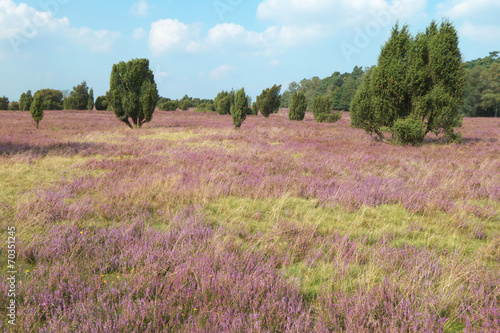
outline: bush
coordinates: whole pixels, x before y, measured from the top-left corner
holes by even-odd
[[[189,109],[190,105],[191,104],[189,100],[185,99],[180,102],[179,107],[182,111],[187,111]]]
[[[43,105],[43,110],[62,110],[63,108],[63,95],[62,91],[53,89],[42,89],[35,92],[34,97],[39,96],[41,97]]]
[[[33,101],[33,97],[30,89],[29,91],[28,89],[27,93],[22,93],[19,100],[19,110],[24,111],[29,111],[31,106],[31,104]]]
[[[307,103],[306,98],[303,92],[295,92],[292,94],[291,101],[289,111],[289,119],[292,120],[296,120],[300,121],[304,119],[307,107]]]
[[[332,123],[340,120],[342,116],[342,112],[332,113],[332,101],[329,96],[318,96],[313,99],[311,107],[313,112],[313,115],[316,121],[321,123],[325,122],[328,123]]]
[[[425,136],[425,130],[424,123],[420,120],[413,117],[406,117],[408,118],[400,119],[396,120],[392,128],[392,134],[395,136],[398,143],[404,145],[421,145]]]
[[[234,104],[234,94],[230,93],[226,91],[221,91],[216,97],[214,101],[214,104],[216,112],[221,115],[230,114],[230,109],[232,104]]]
[[[8,98],[4,96],[5,97],[0,97],[0,110],[8,110],[9,104],[9,100]]]
[[[236,129],[240,128],[243,122],[246,118],[246,115],[248,107],[248,100],[244,90],[244,87],[236,92],[235,98],[235,102],[234,106],[231,107],[231,113],[234,125],[235,125],[235,129]]]
[[[177,100],[163,99],[158,103],[158,108],[163,111],[176,111],[179,105],[179,103]]]
[[[85,80],[82,83],[74,87],[69,96],[64,99],[63,106],[64,110],[88,110],[89,102],[89,89]]]
[[[41,94],[35,94],[35,96],[31,105],[30,109],[32,118],[33,118],[36,124],[36,128],[38,129],[39,127],[39,123],[43,118],[44,113],[44,109],[43,104],[44,106],[43,95]]]
[[[12,102],[10,106],[9,105],[9,110],[14,111],[19,111],[19,103],[17,102]]]
[[[195,112],[197,112],[202,113],[210,111],[209,109],[208,111],[208,107],[206,103],[202,103],[198,105],[194,111]]]
[[[100,111],[107,110],[109,104],[107,99],[106,96],[98,96],[95,101],[95,108]]]
[[[267,118],[272,113],[277,113],[279,109],[281,102],[281,94],[280,96],[281,85],[273,85],[273,87],[263,90],[261,94],[257,98],[257,106],[263,116]]]

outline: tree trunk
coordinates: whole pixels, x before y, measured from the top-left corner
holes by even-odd
[[[36,127],[38,130],[39,126],[39,122],[37,119],[36,123]]]
[[[133,127],[128,119],[128,118],[123,119],[125,120],[121,120],[128,125],[132,130],[133,128]]]

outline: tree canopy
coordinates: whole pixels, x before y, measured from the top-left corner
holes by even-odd
[[[412,38],[406,25],[400,28],[398,24],[393,28],[391,36],[382,49],[378,59],[378,64],[367,74],[351,105],[351,125],[356,128],[361,128],[370,133],[374,133],[383,139],[383,128],[389,128],[396,137],[402,130],[420,128],[413,122],[418,121],[422,122],[423,135],[412,135],[417,141],[421,140],[426,133],[431,132],[438,134],[443,133],[452,140],[459,139],[453,128],[461,127],[461,117],[458,110],[462,102],[462,94],[465,76],[461,53],[458,47],[458,35],[451,22],[444,20],[439,27],[434,21],[425,31]],[[398,122],[398,132],[393,127],[396,121],[410,117],[411,121]]]
[[[257,105],[258,109],[264,117],[268,117],[272,113],[279,110],[280,105],[281,101],[281,94],[280,96],[281,85],[273,85],[273,87],[263,90],[261,94],[257,98]]]
[[[158,93],[152,70],[149,69],[149,59],[133,59],[126,63],[123,62],[113,65],[110,79],[109,102],[116,116],[131,128],[137,127],[139,128],[145,123],[151,121],[156,106],[158,101]],[[129,118],[132,120],[133,126],[130,122]]]

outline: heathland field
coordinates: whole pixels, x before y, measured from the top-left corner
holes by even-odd
[[[462,144],[448,144],[430,135],[422,147],[404,147],[375,141],[361,130],[351,129],[348,114],[335,124],[317,124],[309,113],[303,122],[291,122],[283,112],[269,117],[248,116],[240,130],[235,130],[230,116],[207,113],[157,111],[152,121],[138,130],[130,130],[110,112],[47,111],[38,131],[28,112],[2,112],[0,126],[0,218],[4,237],[0,257],[3,277],[7,274],[7,229],[16,226],[17,311],[15,328],[7,324],[8,283],[0,283],[2,330],[21,332],[482,332],[500,332],[500,119],[464,118]]]

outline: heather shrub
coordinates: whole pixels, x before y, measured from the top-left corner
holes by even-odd
[[[404,119],[399,119],[395,121],[392,128],[392,132],[396,139],[399,144],[406,145],[421,145],[423,141],[425,134],[424,123],[423,125],[422,121],[413,117],[408,117]]]

